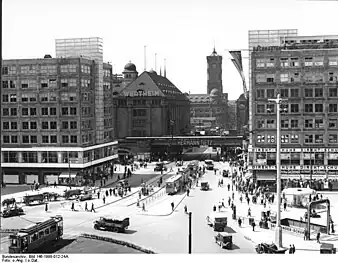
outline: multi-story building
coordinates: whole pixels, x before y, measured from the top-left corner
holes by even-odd
[[[267,100],[271,98],[275,98],[278,92],[285,100],[282,105],[281,118],[281,171],[282,179],[303,178],[307,179],[324,178],[338,179],[338,61],[338,36],[311,36],[309,37],[282,37],[280,46],[262,47],[254,48],[251,54],[252,68],[252,85],[250,98],[252,105],[252,146],[250,154],[250,162],[254,177],[259,181],[274,181],[276,174],[276,104]]]
[[[54,181],[75,183],[83,179],[83,175],[88,171],[94,175],[108,167],[117,156],[116,145],[113,126],[114,120],[112,97],[112,66],[87,56],[91,54],[83,52],[71,57],[71,48],[64,49],[69,53],[64,55],[58,48],[60,43],[68,43],[68,41],[57,42],[57,51],[58,59],[47,56],[43,59],[4,60],[2,71],[2,88],[1,109],[2,119],[1,152],[2,180],[7,183],[31,183],[35,181],[41,184]],[[80,39],[77,45],[83,46]],[[76,48],[77,44],[71,47]]]
[[[248,35],[249,57],[249,97],[252,97],[252,85],[251,79],[252,81],[251,70],[251,51],[258,46],[262,47],[271,46],[279,46],[281,43],[281,39],[289,36],[294,37],[298,35],[298,29],[278,29],[276,30],[249,30]],[[252,117],[251,114],[254,110],[252,105],[249,99],[249,112],[248,125],[249,131],[252,131],[252,125],[251,121]],[[252,136],[250,132],[249,139],[249,144],[252,145]]]

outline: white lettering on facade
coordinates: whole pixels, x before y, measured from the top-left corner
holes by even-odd
[[[139,91],[125,91],[123,92],[124,96],[129,97],[145,97],[143,96],[147,97],[160,96],[160,92],[158,91],[153,91],[149,90],[151,91],[137,90]]]

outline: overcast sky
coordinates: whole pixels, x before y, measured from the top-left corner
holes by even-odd
[[[217,52],[223,56],[223,91],[229,93],[229,99],[237,99],[242,92],[242,84],[241,79],[230,59],[227,50],[248,49],[248,30],[281,29],[298,29],[298,35],[314,35],[331,34],[338,35],[337,19],[338,9],[338,1],[258,0],[119,0],[3,0],[2,32],[3,36],[2,45],[3,59],[42,58],[46,53],[55,56],[55,39],[60,38],[85,37],[103,37],[104,60],[114,65],[114,73],[121,73],[125,64],[130,61],[136,64],[139,74],[144,71],[144,46],[147,45],[147,71],[155,67],[155,53],[157,53],[157,73],[162,65],[165,57],[167,61],[167,76],[182,92],[207,93],[207,71],[206,56],[211,54],[215,40]],[[244,54],[244,71],[248,76],[248,63],[247,54]]]

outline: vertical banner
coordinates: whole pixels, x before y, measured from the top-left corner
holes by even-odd
[[[243,88],[245,97],[247,98],[247,90],[245,78],[243,70],[242,61],[241,51],[229,51],[229,52],[233,58],[234,59],[231,59],[233,63],[238,71],[242,79],[243,83]]]

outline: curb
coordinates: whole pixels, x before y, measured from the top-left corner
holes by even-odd
[[[107,237],[88,234],[84,233],[80,235],[80,236],[85,238],[99,240],[114,243],[120,245],[126,246],[142,252],[148,254],[156,254],[155,252],[149,249],[143,248],[130,242],[119,240]]]
[[[187,195],[186,193],[185,193],[182,198],[179,202],[174,208],[174,210],[167,214],[156,214],[158,215],[154,214],[141,214],[139,215],[150,216],[168,216],[172,214],[181,203]]]

